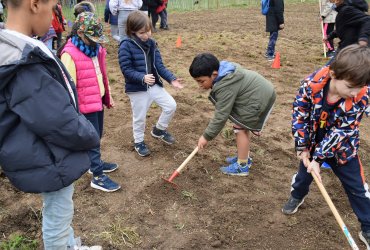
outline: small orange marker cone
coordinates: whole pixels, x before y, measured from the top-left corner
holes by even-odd
[[[180,48],[182,45],[181,35],[180,37],[179,35],[176,41],[176,48]]]
[[[275,58],[273,62],[271,67],[275,69],[279,69],[280,67],[280,52],[276,52]]]

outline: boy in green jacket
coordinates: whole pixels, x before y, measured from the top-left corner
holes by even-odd
[[[215,105],[215,113],[203,134],[199,139],[198,144],[199,149],[203,149],[209,141],[216,137],[222,129],[229,118],[232,121],[237,144],[237,157],[229,157],[225,160],[231,165],[219,169],[225,174],[243,176],[247,176],[253,160],[249,158],[250,144],[250,131],[255,135],[259,136],[276,99],[276,95],[273,85],[267,80],[256,72],[244,69],[238,64],[225,61],[220,62],[215,56],[209,53],[204,53],[196,56],[193,61],[189,69],[190,74],[198,83],[202,89],[212,89],[209,96],[210,101]]]

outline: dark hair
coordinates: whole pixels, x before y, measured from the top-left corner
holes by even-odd
[[[209,53],[201,53],[203,54],[198,54],[193,60],[189,68],[189,72],[192,77],[195,78],[203,76],[206,76],[211,77],[211,76],[214,71],[218,71],[220,65],[219,61],[213,54]]]
[[[61,53],[67,43],[70,38],[76,35],[77,35],[77,31],[79,27],[78,28],[78,23],[74,23],[71,29],[71,30],[70,34],[66,36],[65,41],[57,50],[57,54],[56,52],[58,58],[61,58]]]
[[[359,87],[364,86],[370,83],[370,48],[356,44],[353,44],[342,49],[338,54],[330,65],[330,69],[334,71],[335,79],[341,80],[345,80],[351,83],[353,87]]]
[[[150,21],[147,15],[140,11],[135,11],[131,13],[130,13],[127,19],[126,28],[126,32],[127,36],[131,38],[135,32],[136,32],[145,27],[146,31],[152,30],[152,26]]]

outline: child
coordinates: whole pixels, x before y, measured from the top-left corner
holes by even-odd
[[[94,128],[88,120],[78,111],[76,91],[69,75],[63,65],[42,42],[30,37],[34,35],[41,37],[48,31],[51,24],[53,7],[57,2],[53,0],[38,1],[28,0],[7,0],[8,16],[5,30],[0,30],[0,142],[0,164],[3,171],[15,187],[23,192],[40,193],[43,199],[43,207],[42,226],[44,249],[48,250],[69,248],[76,249],[71,224],[73,216],[73,203],[72,196],[74,191],[73,182],[78,179],[88,170],[90,163],[86,150],[99,146],[99,138]]]
[[[78,3],[73,7],[74,11],[74,15],[76,19],[80,13],[87,11],[85,12],[90,12],[95,13],[96,11],[95,7],[94,7],[93,3],[92,3],[88,1],[77,1]]]
[[[204,53],[196,56],[193,61],[189,69],[190,74],[198,83],[202,89],[212,89],[209,96],[210,101],[215,105],[215,113],[203,134],[199,139],[198,146],[201,149],[205,147],[208,142],[217,136],[229,118],[234,124],[233,128],[236,135],[236,140],[238,153],[237,157],[227,159],[230,165],[219,169],[225,174],[243,176],[247,176],[252,163],[249,157],[250,145],[250,131],[259,136],[273,106],[276,96],[274,89],[272,84],[256,72],[244,69],[238,64],[225,61],[219,62],[215,56],[209,53]]]
[[[183,88],[180,78],[179,80],[163,65],[161,56],[155,41],[151,37],[151,25],[148,16],[140,11],[135,11],[128,16],[127,23],[127,34],[128,38],[122,41],[119,50],[119,63],[125,78],[125,90],[130,99],[133,116],[133,129],[135,149],[140,156],[147,156],[151,153],[144,141],[146,114],[153,101],[157,103],[162,108],[162,112],[156,125],[151,132],[152,136],[160,139],[168,144],[172,144],[176,141],[168,131],[167,133],[167,128],[176,110],[176,103],[172,96],[163,88],[163,83],[160,77],[164,78],[168,82],[174,87],[179,88]]]
[[[116,40],[118,43],[120,40],[118,28],[118,16],[112,14],[109,8],[109,4],[110,0],[107,0],[104,12],[104,20],[107,24],[109,21],[110,26],[111,34],[114,40]]]
[[[336,10],[338,13],[335,22],[335,30],[329,34],[328,38],[324,38],[324,43],[338,37],[340,40],[337,52],[347,46],[352,44],[357,43],[363,46],[369,46],[370,26],[370,16],[364,13],[368,11],[368,5],[366,1],[362,0],[353,0],[349,1],[343,0],[335,0]]]
[[[270,0],[269,5],[269,9],[266,16],[266,32],[270,32],[270,34],[268,46],[266,51],[265,56],[268,60],[269,61],[273,61],[275,57],[275,47],[278,36],[278,34],[279,30],[283,30],[284,28],[284,4],[283,0]]]
[[[62,39],[62,34],[65,30],[64,23],[65,25],[65,19],[62,12],[62,7],[60,3],[58,2],[55,6],[53,13],[53,19],[52,24],[56,33],[56,45],[55,47],[53,43],[53,49],[57,50],[61,45]]]
[[[107,52],[100,44],[108,41],[103,34],[103,26],[98,20],[96,15],[91,12],[81,12],[77,17],[70,36],[61,50],[61,59],[75,82],[76,82],[78,97],[78,103],[81,111],[85,116],[93,125],[101,139],[103,132],[104,110],[103,104],[108,108],[113,107],[113,101],[111,97],[108,77],[107,77],[105,57]],[[88,151],[91,162],[90,171],[93,175],[91,183],[91,187],[107,192],[112,192],[120,189],[120,186],[109,178],[105,173],[114,171],[118,168],[118,164],[105,162],[101,160],[100,146]]]
[[[320,13],[322,21],[324,34],[325,38],[329,34],[334,30],[335,22],[335,20],[337,13],[334,9],[335,7],[335,3],[334,5],[333,0],[321,0],[321,10],[320,8],[321,13]],[[335,54],[334,43],[332,38],[331,40],[329,40],[325,43],[327,48],[326,56],[329,57],[333,57]]]
[[[168,0],[162,0],[162,4],[161,5],[157,7],[156,12],[160,17],[161,18],[160,25],[160,29],[166,30],[170,30],[169,29],[167,22],[168,18],[167,12],[167,8]]]
[[[120,39],[122,41],[126,36],[126,28],[128,15],[134,11],[138,10],[141,8],[142,4],[142,0],[111,0],[109,4],[110,11],[111,11],[113,15],[117,15],[118,13],[118,27]]]
[[[351,45],[341,50],[331,64],[312,74],[302,82],[293,105],[292,131],[295,141],[297,156],[301,160],[298,173],[293,176],[291,196],[281,211],[285,214],[294,214],[302,203],[309,190],[313,178],[309,172],[314,171],[321,182],[320,171],[320,166],[324,161],[330,165],[333,171],[341,181],[353,210],[361,224],[360,238],[369,248],[370,240],[370,196],[368,185],[365,181],[362,165],[358,156],[359,140],[359,126],[364,113],[369,114],[370,76],[370,49],[356,45]]]

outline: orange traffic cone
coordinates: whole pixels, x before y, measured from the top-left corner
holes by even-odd
[[[276,52],[275,58],[273,62],[271,67],[275,69],[279,69],[280,67],[280,52]]]
[[[180,48],[182,45],[181,35],[180,37],[179,35],[176,41],[176,48]]]

